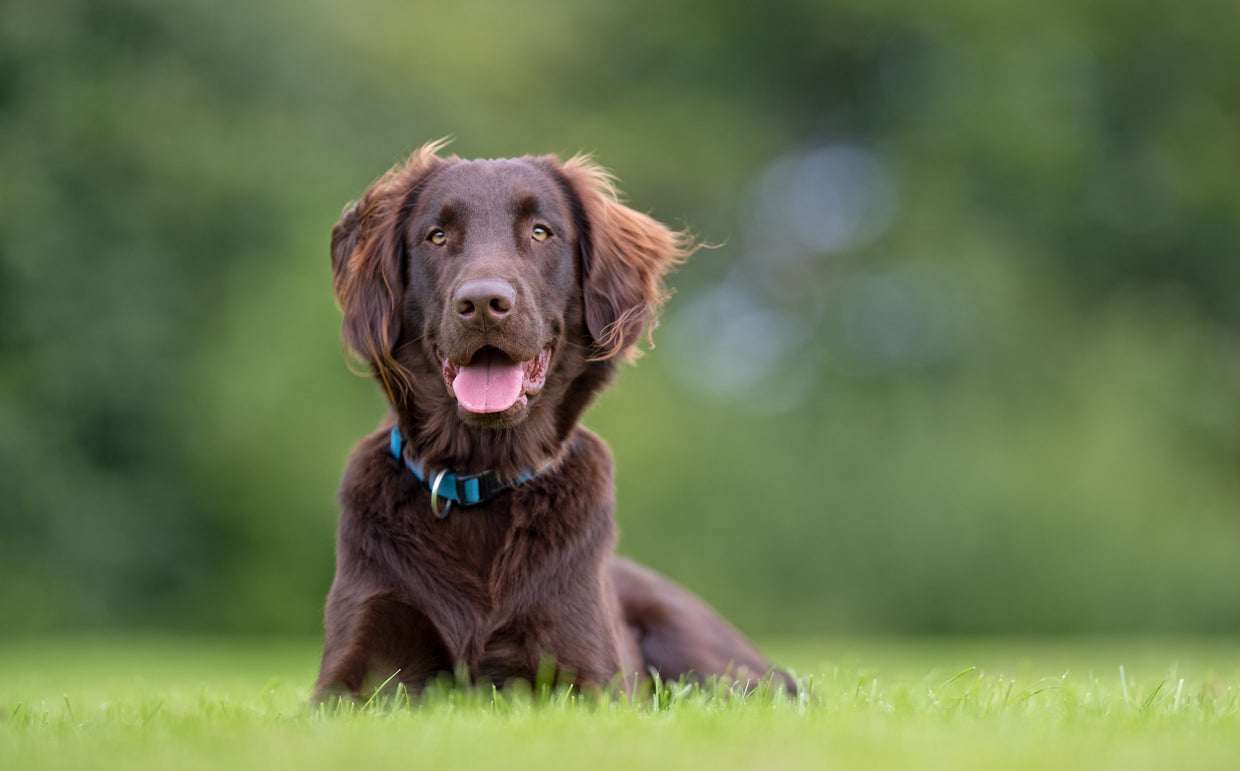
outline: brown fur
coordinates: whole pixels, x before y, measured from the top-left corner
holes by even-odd
[[[393,674],[414,693],[439,672],[462,672],[475,681],[533,680],[542,660],[553,656],[562,677],[596,688],[656,671],[663,677],[727,675],[749,682],[773,670],[752,645],[699,599],[651,571],[614,556],[612,459],[606,445],[577,421],[621,361],[631,357],[664,298],[665,271],[692,251],[689,238],[620,203],[610,176],[582,156],[563,163],[552,157],[475,162],[437,155],[443,145],[432,142],[374,183],[360,201],[347,208],[332,233],[333,286],[343,312],[343,339],[382,384],[393,409],[381,428],[357,445],[342,481],[336,576],[326,606],[326,640],[316,695],[362,696]],[[497,348],[518,362],[552,351],[545,386],[502,413],[476,414],[459,406],[444,382],[445,359],[463,365],[484,346]],[[405,457],[466,474],[494,468],[506,480],[549,461],[549,469],[536,478],[477,506],[453,508],[443,520],[433,515],[428,490],[389,450],[388,433],[397,424],[408,443]],[[494,323],[464,323],[451,298],[465,281],[505,281],[516,297],[510,314]],[[551,230],[545,241],[529,237],[535,223]],[[791,688],[790,677],[773,674]]]

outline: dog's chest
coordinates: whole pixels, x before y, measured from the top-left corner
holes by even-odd
[[[408,586],[437,630],[452,658],[475,672],[516,675],[537,662],[542,634],[555,624],[545,616],[541,599],[561,594],[553,575],[535,569],[539,544],[528,528],[513,524],[520,519],[511,511],[461,510],[450,515],[456,522],[441,521],[437,539],[429,544],[434,554],[423,554],[424,565],[435,572],[433,584]]]
[[[419,567],[407,589],[434,618],[441,611],[449,625],[459,625],[459,615],[464,610],[474,621],[472,626],[479,628],[489,626],[497,614],[512,613],[522,598],[547,593],[536,577],[538,538],[522,520],[521,512],[511,507],[491,504],[452,511],[447,518],[430,522],[413,541],[415,549],[411,562]]]
[[[511,532],[513,527],[513,512],[507,507],[484,505],[451,511],[448,517],[431,522],[427,529],[429,538],[419,539],[442,555],[445,573],[458,576],[460,584],[490,586],[497,564],[506,550],[510,549]]]

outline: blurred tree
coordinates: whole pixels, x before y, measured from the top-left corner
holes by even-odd
[[[253,13],[230,17],[237,27],[224,27],[207,6],[170,9],[146,3],[112,1],[6,5],[1,26],[0,154],[5,170],[0,235],[5,319],[0,368],[0,454],[4,468],[0,531],[6,605],[23,606],[23,624],[135,623],[157,612],[181,613],[186,591],[226,563],[237,534],[188,483],[182,449],[203,431],[187,365],[203,346],[238,266],[261,261],[289,235],[286,182],[270,156],[281,152],[285,127],[268,125],[274,114],[295,121],[287,105],[271,105],[273,59],[288,66],[288,53],[263,44]]]
[[[624,548],[697,587],[736,619],[773,630],[830,628],[938,631],[1240,629],[1240,594],[1229,568],[1240,558],[1240,358],[1240,196],[1240,87],[1233,76],[1240,15],[1229,0],[1062,3],[776,1],[759,9],[737,1],[615,4],[462,2],[453,4],[56,0],[0,6],[0,601],[6,631],[142,625],[244,630],[313,630],[330,573],[334,486],[345,452],[382,410],[374,389],[344,371],[327,273],[326,237],[341,205],[422,140],[453,133],[464,156],[596,150],[637,203],[720,244],[682,268],[659,346],[589,418],[612,442],[619,460]]]

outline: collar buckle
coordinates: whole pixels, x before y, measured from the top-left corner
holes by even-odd
[[[496,473],[489,470],[475,474],[454,476],[455,486],[455,497],[457,501],[467,506],[488,500],[511,487],[499,483]]]

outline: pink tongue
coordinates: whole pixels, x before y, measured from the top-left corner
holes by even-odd
[[[521,396],[524,378],[522,366],[494,350],[485,349],[476,355],[473,362],[461,367],[452,384],[453,390],[460,405],[470,412],[481,413],[501,412],[511,407]]]

